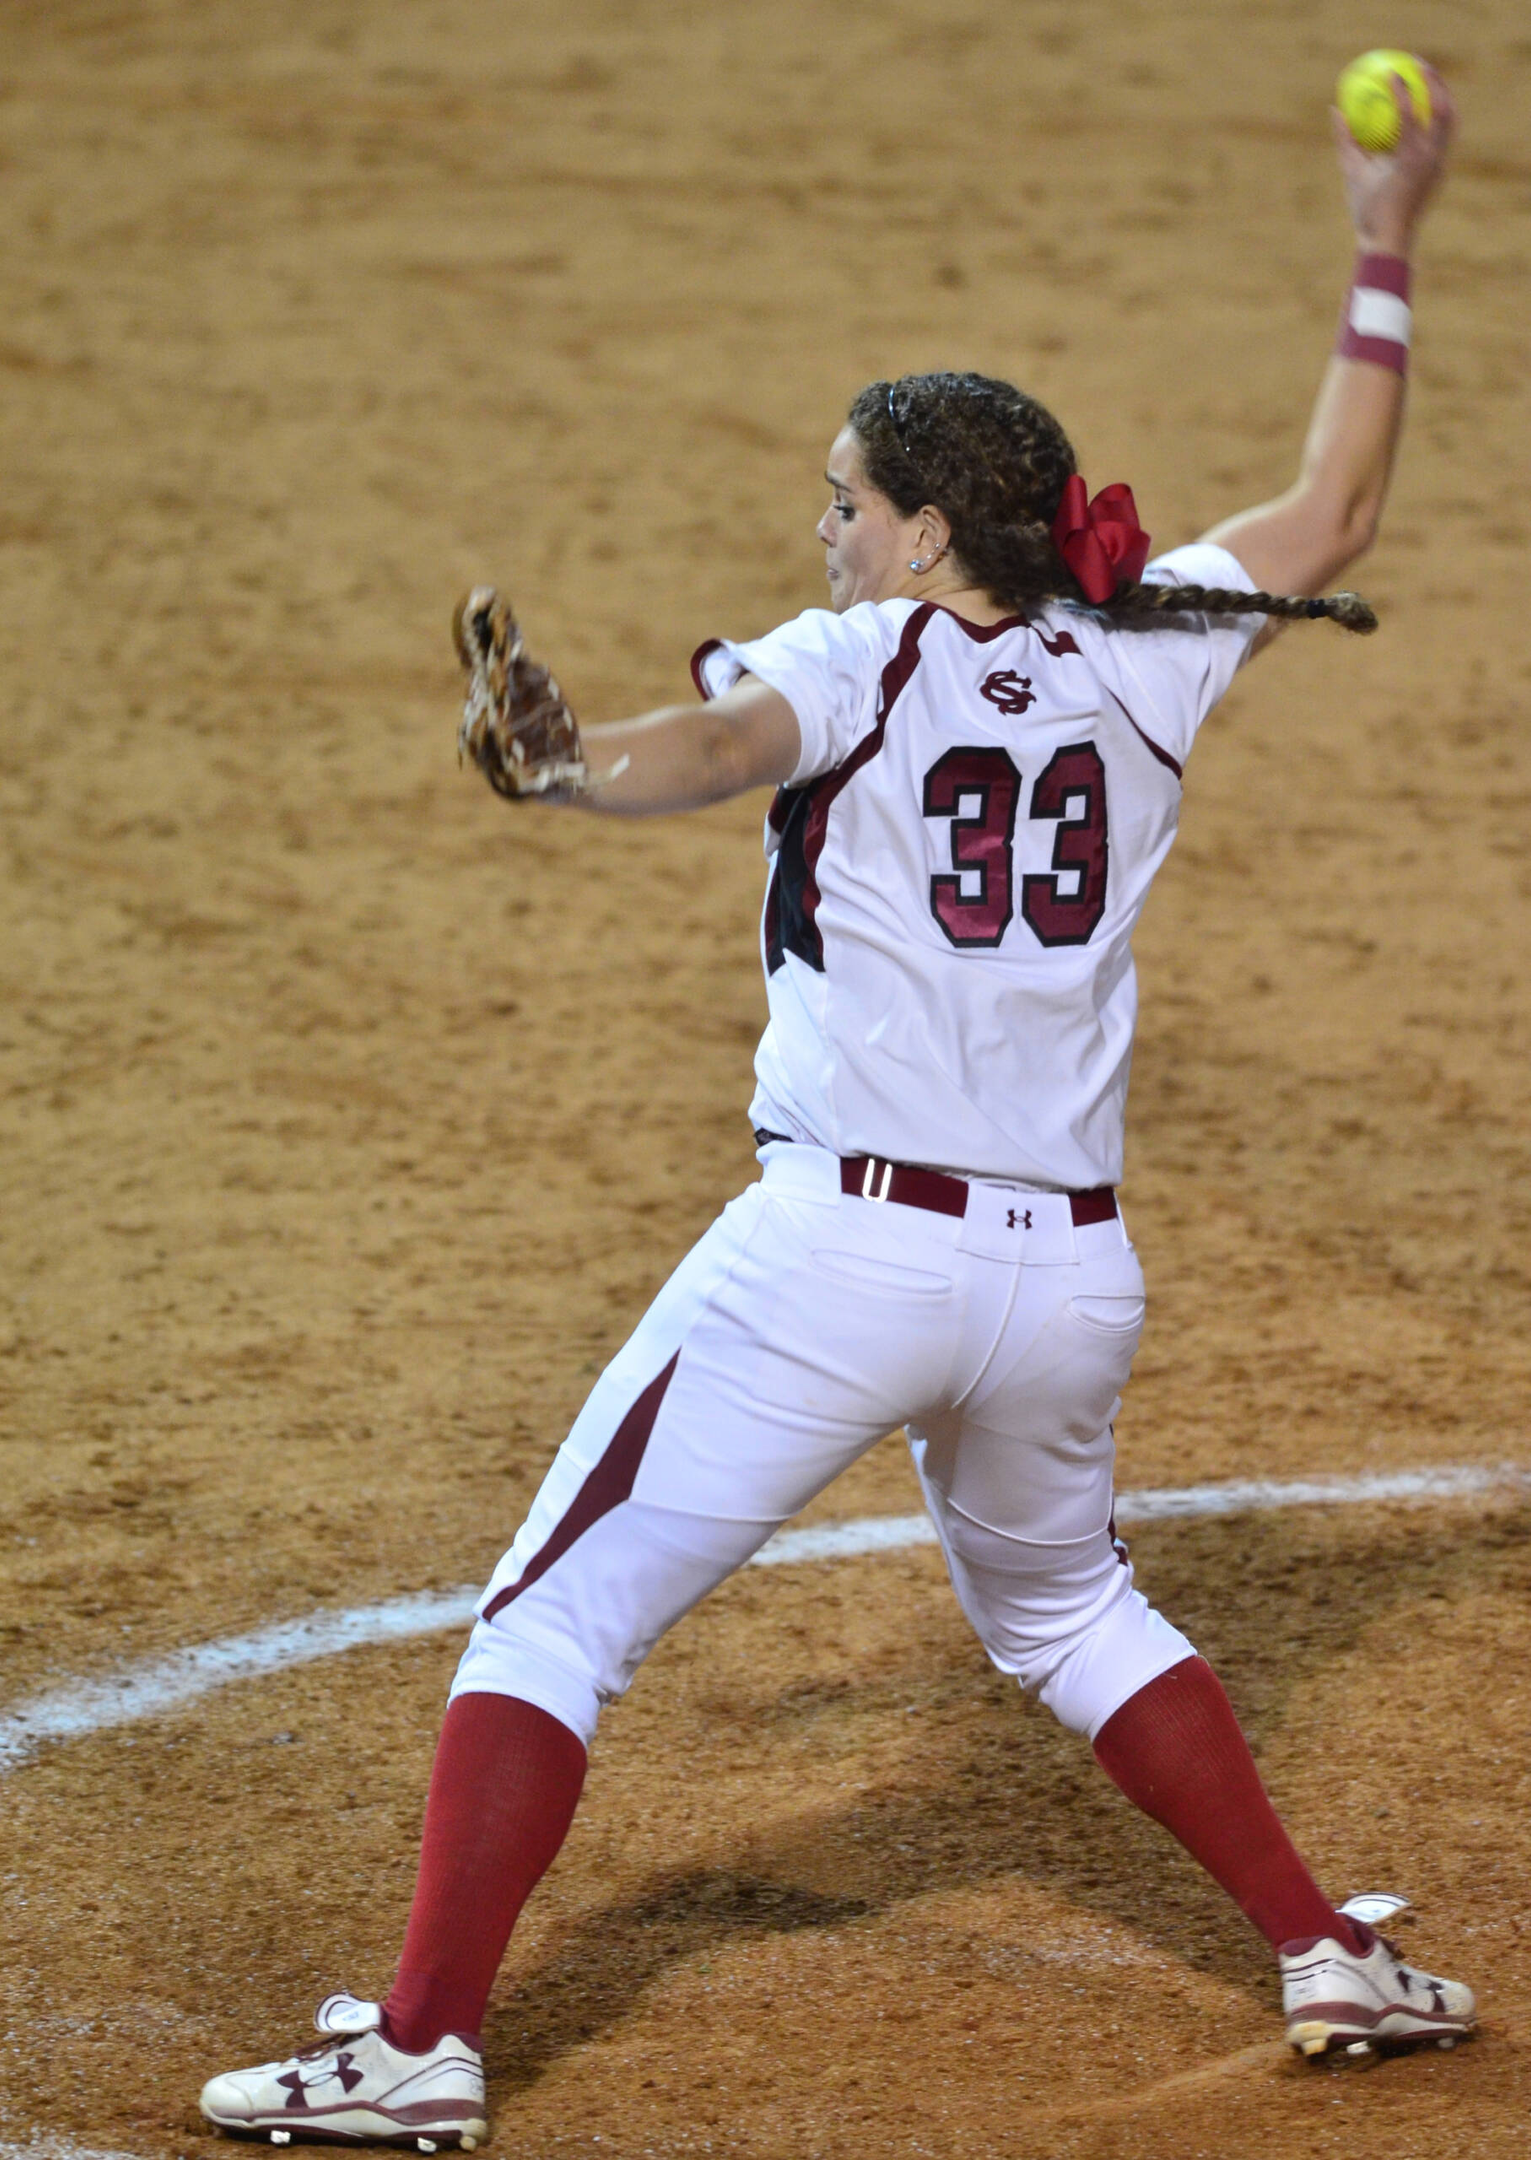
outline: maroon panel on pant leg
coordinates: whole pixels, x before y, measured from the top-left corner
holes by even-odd
[[[629,1498],[661,1404],[679,1361],[678,1350],[663,1370],[633,1403],[598,1462],[590,1471],[566,1514],[514,1584],[504,1587],[485,1607],[482,1618],[488,1622],[523,1590],[538,1580],[597,1520]]]

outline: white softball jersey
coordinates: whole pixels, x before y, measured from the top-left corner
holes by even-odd
[[[715,697],[748,672],[781,692],[800,722],[802,756],[767,817],[768,886],[761,930],[770,1019],[757,1055],[753,1124],[843,1156],[873,1156],[1046,1190],[1082,1191],[1118,1182],[1137,995],[1131,935],[1177,827],[1182,769],[1199,727],[1247,655],[1262,617],[1182,618],[1176,628],[1122,629],[1073,606],[980,628],[933,604],[901,599],[834,612],[815,608],[756,641],[706,644],[692,664],[702,694]],[[1205,542],[1166,553],[1147,569],[1147,580],[1253,590],[1248,574],[1227,551]]]

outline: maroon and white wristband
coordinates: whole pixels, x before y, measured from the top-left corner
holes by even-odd
[[[1336,349],[1341,358],[1364,360],[1406,375],[1412,323],[1410,304],[1411,269],[1407,260],[1399,256],[1363,253],[1357,257],[1352,286],[1346,302]]]

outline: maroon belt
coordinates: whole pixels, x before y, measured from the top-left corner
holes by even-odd
[[[878,1157],[841,1158],[841,1185],[843,1194],[905,1205],[960,1218],[965,1215],[969,1190],[967,1181],[929,1170],[888,1162]],[[1118,1216],[1115,1190],[1108,1186],[1066,1194],[1075,1227],[1105,1222]]]

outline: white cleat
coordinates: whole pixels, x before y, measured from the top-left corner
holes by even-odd
[[[1287,2041],[1304,2056],[1321,2057],[1336,2047],[1359,2059],[1380,2047],[1413,2045],[1429,2041],[1448,2049],[1473,2031],[1476,2021],[1476,1998],[1466,1985],[1415,1970],[1403,1963],[1392,1946],[1379,1937],[1366,1956],[1355,1954],[1330,1937],[1283,1944],[1279,1953]]]
[[[326,2036],[319,2044],[284,2060],[214,2077],[202,2090],[200,2105],[204,2117],[219,2129],[284,2145],[294,2141],[391,2145],[430,2155],[444,2148],[472,2152],[488,2134],[481,2055],[464,2040],[449,2033],[425,2054],[409,2054],[392,2046],[380,2033],[380,2007],[343,1994],[328,1997],[314,2017],[316,2028]]]

